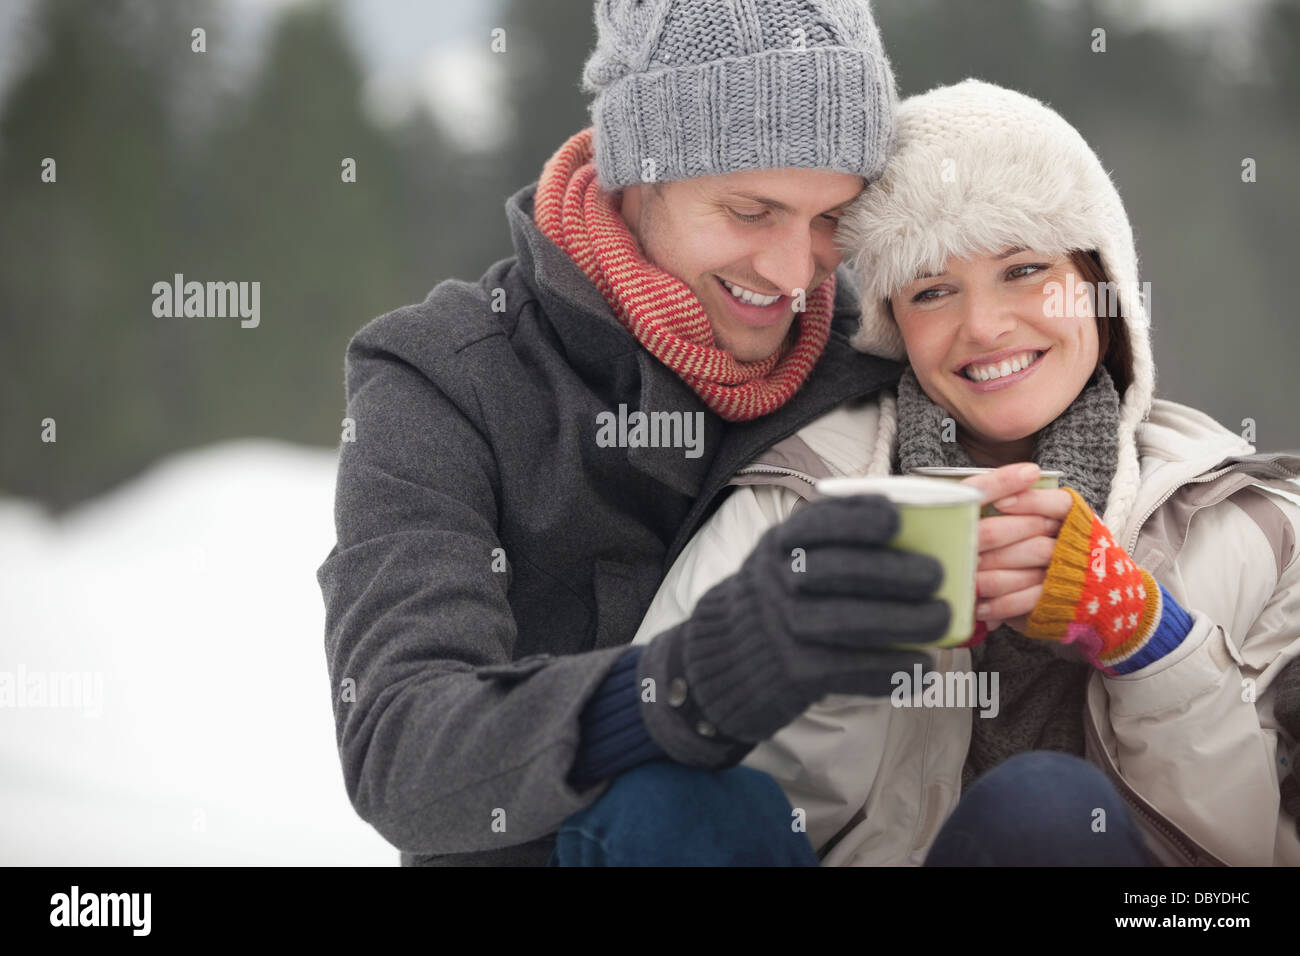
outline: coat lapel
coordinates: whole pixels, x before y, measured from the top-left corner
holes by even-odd
[[[696,457],[687,457],[685,448],[636,446],[628,449],[628,461],[637,469],[689,497],[696,497],[726,430],[724,422],[707,408],[702,399],[674,373],[655,358],[648,350],[640,349],[637,356],[641,376],[640,409],[646,413],[663,412],[671,413],[680,412],[684,425],[688,417],[702,452]]]

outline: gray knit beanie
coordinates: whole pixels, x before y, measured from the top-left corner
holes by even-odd
[[[897,89],[867,0],[597,0],[595,11],[598,42],[583,71],[583,89],[596,95],[591,108],[598,182],[606,191],[641,182],[676,180],[752,169],[815,168],[855,173],[873,182],[881,173],[891,146]]]

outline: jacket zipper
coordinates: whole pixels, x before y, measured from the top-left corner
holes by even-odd
[[[1096,729],[1091,706],[1087,704],[1088,716],[1086,725],[1088,734],[1104,770],[1121,793],[1129,807],[1146,821],[1182,854],[1187,864],[1195,866],[1200,865],[1203,859],[1216,866],[1227,865],[1208,851],[1198,846],[1173,823],[1153,808],[1138,794],[1133,790],[1114,767]]]
[[[1177,484],[1166,492],[1158,500],[1142,517],[1140,521],[1136,524],[1127,544],[1126,551],[1131,555],[1137,543],[1142,528],[1154,513],[1178,491],[1187,485],[1212,481],[1233,470],[1230,466]]]
[[[815,488],[817,480],[800,471],[774,466],[762,465],[764,466],[749,466],[736,472],[736,476],[752,474],[768,474],[788,476],[798,478]]]
[[[1131,554],[1136,545],[1142,528],[1152,515],[1179,490],[1187,485],[1212,481],[1230,472],[1239,470],[1236,465],[1231,465],[1177,484],[1166,492],[1143,516],[1130,536],[1126,550]],[[1290,469],[1275,462],[1257,462],[1252,463],[1261,470],[1267,470],[1272,477],[1290,480],[1296,477]]]

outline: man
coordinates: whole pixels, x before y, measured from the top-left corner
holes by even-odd
[[[926,658],[885,648],[891,641],[936,639],[947,627],[947,606],[930,598],[940,575],[931,559],[883,548],[897,517],[880,499],[817,503],[798,516],[698,614],[644,648],[627,647],[665,571],[744,463],[834,407],[896,383],[901,366],[850,350],[857,299],[838,277],[834,235],[838,214],[884,167],[892,130],[895,86],[866,0],[606,0],[596,5],[597,45],[584,71],[594,126],[573,136],[506,206],[516,255],[493,265],[477,283],[444,281],[422,303],[376,318],[347,349],[347,400],[356,440],[341,447],[336,509],[338,541],[318,572],[327,610],[326,647],[346,789],[357,812],[400,850],[403,864],[545,864],[553,861],[556,831],[567,817],[594,804],[620,775],[651,764],[672,771],[651,784],[664,804],[752,802],[770,829],[790,832],[790,812],[770,778],[735,766],[746,752],[828,692],[888,694],[888,675]],[[805,547],[810,570],[830,551],[870,570],[855,580],[787,587],[791,547]],[[754,844],[703,861],[807,862],[811,846],[779,847],[763,833],[731,835]],[[785,593],[791,629],[759,627],[745,616],[745,594]],[[703,842],[683,834],[680,859],[696,861]]]

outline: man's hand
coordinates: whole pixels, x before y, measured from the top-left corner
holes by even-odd
[[[856,496],[815,501],[765,533],[739,570],[704,594],[689,619],[653,639],[642,657],[637,680],[653,679],[659,689],[655,702],[643,701],[642,711],[651,735],[670,756],[682,763],[717,767],[736,761],[757,742],[766,740],[826,694],[889,696],[894,674],[931,663],[926,653],[899,649],[897,645],[934,643],[947,631],[951,609],[933,596],[942,579],[942,566],[932,557],[886,546],[900,524],[896,508],[881,496]]]

